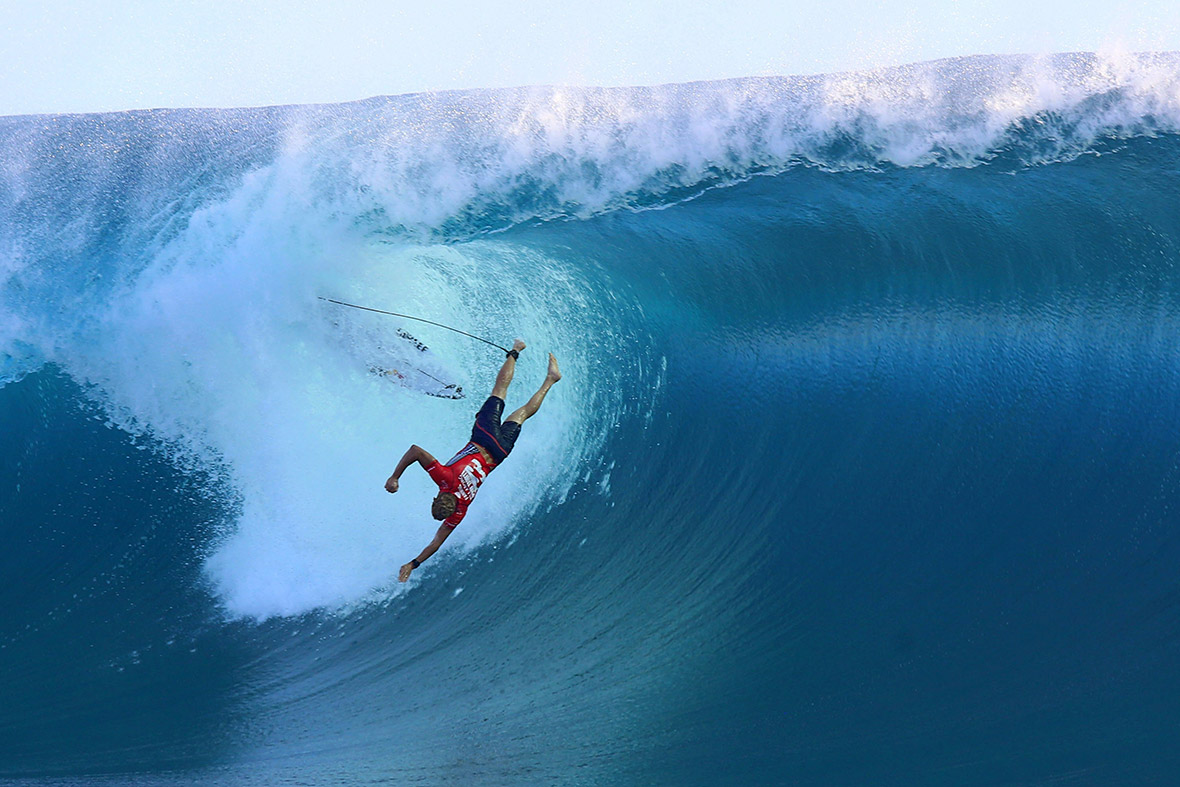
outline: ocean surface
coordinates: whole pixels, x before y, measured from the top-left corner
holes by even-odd
[[[0,780],[18,785],[527,784],[1023,785],[1176,783],[1180,752],[1180,55],[969,57],[870,72],[612,89],[542,87],[395,96],[346,104],[0,118]],[[413,466],[394,497],[382,485],[411,442],[445,458],[462,447],[503,354],[437,327],[338,307],[320,296],[416,315],[502,343],[525,339],[508,409],[537,389],[551,350],[565,373],[443,549],[401,586],[395,572],[432,538],[431,481]],[[397,330],[414,334],[468,393],[462,401],[429,397],[368,371],[407,349]]]

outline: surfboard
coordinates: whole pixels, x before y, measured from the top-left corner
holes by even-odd
[[[388,357],[369,364],[369,372],[388,379],[402,386],[426,395],[442,398],[455,399],[464,399],[463,390],[438,356],[430,350],[428,346],[403,329],[397,329],[395,333],[400,341],[397,350],[388,352]],[[384,355],[387,348],[379,344],[376,349]]]
[[[445,360],[425,343],[404,329],[390,324],[387,317],[377,315],[368,310],[348,310],[330,312],[329,321],[338,334],[342,347],[371,374],[388,380],[411,391],[438,398],[464,399],[460,378]]]

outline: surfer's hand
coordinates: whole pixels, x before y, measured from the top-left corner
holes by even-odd
[[[526,344],[518,338],[514,340],[513,346],[513,350],[518,352],[523,350],[526,348]]]
[[[409,578],[413,569],[413,565],[410,562],[401,567],[398,578],[400,582],[406,582]]]
[[[396,493],[399,488],[399,480],[395,477],[391,476],[385,483],[385,489],[390,493]]]

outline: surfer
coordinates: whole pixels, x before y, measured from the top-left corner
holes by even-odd
[[[526,345],[517,338],[498,373],[490,396],[477,413],[470,440],[462,450],[444,464],[416,444],[408,449],[385,484],[386,490],[391,493],[398,492],[400,476],[410,464],[417,461],[439,487],[439,493],[432,502],[432,517],[443,522],[432,540],[417,557],[401,567],[398,581],[406,582],[414,570],[435,553],[463,518],[479,487],[488,474],[504,460],[512,450],[524,422],[536,413],[549,390],[561,377],[555,357],[550,352],[547,375],[539,390],[521,407],[501,421],[507,390],[513,378],[516,360]]]

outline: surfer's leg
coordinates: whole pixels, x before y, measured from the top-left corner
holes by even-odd
[[[516,362],[516,360],[512,355],[508,355],[497,375],[491,395],[499,398],[503,400],[506,396],[508,388],[513,379]],[[525,349],[525,344],[518,339],[514,343],[514,349],[518,351]]]
[[[515,367],[515,359],[511,356],[507,356],[505,361],[497,375],[491,395],[503,399],[506,397],[508,388],[513,379]]]
[[[526,404],[511,414],[506,420],[521,425],[529,418],[537,412],[552,385],[561,379],[561,374],[555,357],[550,352],[549,359],[549,366],[545,380],[538,391],[532,396]]]

